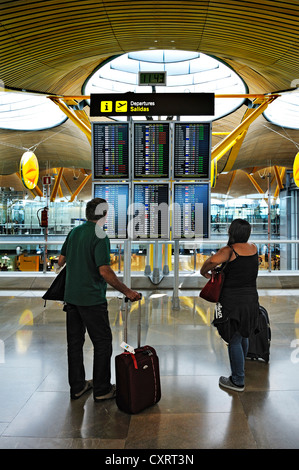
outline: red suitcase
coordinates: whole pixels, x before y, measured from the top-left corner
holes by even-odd
[[[157,403],[161,397],[161,391],[159,365],[159,360],[154,348],[150,346],[146,346],[140,347],[141,326],[141,307],[139,299],[138,314],[138,346],[134,354],[127,351],[115,357],[116,389],[116,403],[120,410],[130,414],[136,414]],[[128,299],[125,300],[124,342],[127,343],[127,328],[128,306]]]

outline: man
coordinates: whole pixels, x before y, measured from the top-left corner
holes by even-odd
[[[66,304],[64,308],[67,314],[68,371],[71,399],[77,399],[93,387],[93,395],[96,402],[115,397],[115,386],[110,383],[111,373],[112,335],[108,315],[106,293],[107,283],[122,293],[132,301],[137,301],[140,297],[139,293],[130,289],[119,280],[110,266],[110,242],[103,229],[108,210],[108,204],[104,199],[96,198],[88,202],[86,208],[86,222],[72,230],[68,235],[62,247],[58,262],[59,266],[67,265],[65,292],[64,300]],[[86,381],[83,357],[83,349],[86,328],[94,347],[93,381]]]

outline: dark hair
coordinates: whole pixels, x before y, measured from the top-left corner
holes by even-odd
[[[251,232],[251,227],[250,223],[243,219],[236,219],[234,220],[233,220],[229,227],[228,232],[229,237],[228,244],[229,246],[235,243],[246,243],[248,240],[250,236]]]
[[[99,220],[107,215],[108,209],[108,204],[106,200],[101,198],[94,198],[87,203],[86,208],[86,219],[90,221],[95,220]]]

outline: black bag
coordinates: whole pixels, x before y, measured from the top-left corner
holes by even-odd
[[[138,317],[138,347],[135,351],[135,354],[127,352],[120,354],[115,357],[116,389],[116,404],[120,410],[130,414],[136,414],[151,406],[157,404],[161,397],[161,390],[159,364],[159,360],[154,348],[148,345],[140,347],[141,320],[140,317],[140,302],[139,300]],[[124,329],[124,339],[127,343],[127,327],[128,307],[126,298],[126,305]]]
[[[49,288],[42,297],[45,301],[45,306],[47,300],[51,300],[64,301],[65,282],[66,276],[66,267],[64,267],[57,275],[52,283]]]
[[[253,360],[256,359],[262,359],[266,362],[269,363],[270,353],[271,331],[269,317],[267,310],[263,307],[259,305],[259,311],[258,326],[255,332],[252,333],[249,338],[249,346],[248,350],[247,357]]]

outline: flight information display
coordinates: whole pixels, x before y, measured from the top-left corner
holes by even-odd
[[[134,183],[133,210],[133,217],[131,220],[131,231],[133,239],[169,239],[169,183]]]
[[[92,142],[93,164],[93,179],[125,179],[129,178],[129,124],[125,123],[101,122],[101,123],[92,123]]]
[[[105,183],[93,183],[93,197],[105,199],[108,203],[109,208],[106,222],[103,228],[109,238],[116,239],[124,239],[128,238],[127,228],[128,224],[129,191],[129,184]]]
[[[175,239],[209,238],[209,220],[210,208],[209,197],[210,189],[208,183],[174,183],[173,192],[173,203],[172,207],[173,213],[172,238]]]
[[[152,122],[143,123],[141,122],[134,124],[134,144],[133,148],[134,160],[134,178],[169,178],[170,148],[170,127],[168,122]]]
[[[175,122],[174,127],[174,178],[196,178],[209,179],[210,167],[211,132],[211,123],[193,123]]]

